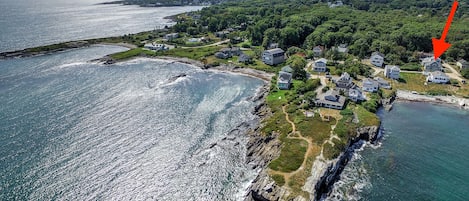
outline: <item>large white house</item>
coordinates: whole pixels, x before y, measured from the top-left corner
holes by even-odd
[[[400,78],[400,68],[398,66],[392,65],[386,65],[385,68],[385,72],[384,70],[385,77],[392,79],[397,80]]]
[[[278,48],[274,48],[276,49],[272,49],[264,51],[262,56],[262,60],[265,64],[273,66],[284,62],[285,60],[285,53],[282,49]]]
[[[327,68],[327,59],[323,58],[319,59],[314,62],[313,70],[317,72],[326,72]]]
[[[449,82],[450,80],[450,78],[444,73],[440,71],[436,71],[434,72],[430,72],[427,77],[427,82],[437,83],[440,84],[444,84]]]
[[[341,89],[346,90],[354,86],[353,81],[352,83],[352,78],[350,76],[347,72],[344,72],[341,76],[340,78],[335,81],[336,87]]]
[[[372,63],[373,65],[378,67],[382,67],[382,66],[384,62],[384,55],[378,52],[373,52],[370,58],[371,65]]]

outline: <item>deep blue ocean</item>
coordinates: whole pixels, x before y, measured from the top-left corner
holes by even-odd
[[[468,146],[469,148],[469,112],[453,107],[421,103],[400,102],[395,104],[391,112],[383,112],[382,124],[384,129],[383,138],[378,145],[365,144],[362,149],[357,152],[342,174],[342,180],[336,184],[330,200],[363,200],[376,201],[413,200],[432,201],[436,200],[463,201],[469,200],[469,161]]]
[[[89,61],[112,53],[127,50],[121,47],[107,46],[95,46],[48,55],[0,61],[0,200],[241,200],[248,185],[257,173],[245,162],[247,136],[230,131],[242,123],[256,118],[251,114],[256,104],[251,100],[263,84],[259,79],[220,72],[205,71],[192,66],[160,60],[138,59],[112,65],[103,65]],[[79,1],[53,0],[0,0],[0,51],[18,49],[62,41],[139,32],[168,24],[161,17],[199,8],[196,7],[140,8],[135,6],[93,5],[100,1],[92,0]]]

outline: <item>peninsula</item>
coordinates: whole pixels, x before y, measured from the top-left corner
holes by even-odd
[[[356,147],[355,143],[361,140],[374,142],[379,138],[380,120],[376,113],[383,107],[388,110],[392,108],[392,102],[397,99],[446,103],[468,108],[469,86],[465,83],[469,76],[469,37],[468,16],[457,13],[449,40],[453,45],[449,51],[439,59],[433,59],[431,39],[444,25],[446,5],[436,5],[428,1],[390,1],[386,4],[376,3],[361,3],[357,1],[339,1],[327,4],[318,2],[252,0],[207,7],[198,12],[185,13],[175,17],[176,25],[162,29],[116,37],[70,42],[0,54],[0,59],[43,54],[96,44],[117,44],[129,47],[128,51],[108,55],[98,61],[109,64],[138,57],[169,59],[194,64],[202,68],[233,71],[259,77],[269,81],[265,96],[258,97],[265,100],[254,110],[262,119],[259,127],[248,132],[250,136],[248,160],[257,164],[261,171],[250,187],[246,200],[319,200],[327,196]],[[144,1],[119,1],[113,3],[136,4]],[[258,71],[276,75],[268,77]]]

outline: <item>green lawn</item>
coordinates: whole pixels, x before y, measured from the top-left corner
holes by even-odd
[[[331,133],[331,126],[335,124],[336,120],[332,118],[331,118],[329,122],[325,121],[322,121],[321,116],[320,118],[319,114],[315,114],[315,116],[311,118],[304,118],[303,121],[297,124],[297,128],[301,133],[304,137],[312,139],[313,143],[320,145],[327,139],[328,139]]]
[[[359,121],[359,125],[362,126],[379,126],[380,124],[380,120],[378,116],[374,113],[370,112],[360,105],[357,105],[354,109],[354,111],[357,115]]]
[[[134,48],[136,49],[131,49],[127,51],[115,53],[110,55],[110,57],[116,60],[122,60],[129,59],[134,57],[143,55],[147,55],[151,56],[152,55],[156,55],[156,53],[152,51],[141,48]]]
[[[424,85],[426,78],[423,74],[417,73],[401,73],[401,77],[403,81],[395,84],[396,88],[411,91],[416,91],[423,94],[434,94],[432,95],[441,94],[455,94],[461,89],[458,87],[452,86],[449,84],[437,84],[429,83],[426,85]],[[465,89],[468,86],[464,86]],[[459,95],[463,95],[465,94],[461,94]]]
[[[297,139],[286,139],[283,143],[281,152],[280,156],[269,164],[269,167],[274,170],[285,172],[292,172],[298,169],[302,165],[308,145],[306,141]]]

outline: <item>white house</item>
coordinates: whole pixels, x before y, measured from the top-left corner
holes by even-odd
[[[378,67],[382,67],[382,66],[384,62],[384,55],[378,52],[373,52],[370,58],[371,65],[372,63],[373,65]]]
[[[164,45],[166,44],[151,43],[147,43],[149,44],[145,44],[144,47],[145,48],[150,50],[157,51],[168,50],[169,48]]]
[[[384,70],[385,77],[392,79],[397,80],[400,78],[400,68],[398,66],[392,65],[386,65],[385,68],[385,72]]]
[[[467,60],[462,59],[458,61],[457,64],[457,65],[461,70],[469,68],[469,62],[465,61]]]
[[[349,91],[348,98],[353,101],[355,102],[359,102],[365,100],[365,98],[362,93],[359,89],[350,89]]]
[[[444,73],[440,71],[436,71],[434,72],[430,72],[427,77],[427,82],[437,83],[440,84],[444,84],[449,82],[450,80],[450,78]]]
[[[313,67],[314,71],[319,72],[326,72],[327,68],[326,63],[327,65],[327,59],[323,58],[322,58],[320,59],[319,59],[314,62],[314,66]]]
[[[264,51],[262,56],[262,60],[265,64],[273,66],[284,62],[285,60],[285,53],[282,49],[278,48],[274,48],[276,49],[272,49]]]
[[[377,92],[379,88],[379,86],[378,82],[372,79],[368,78],[367,78],[363,80],[363,85],[362,87],[363,91],[372,92]]]

